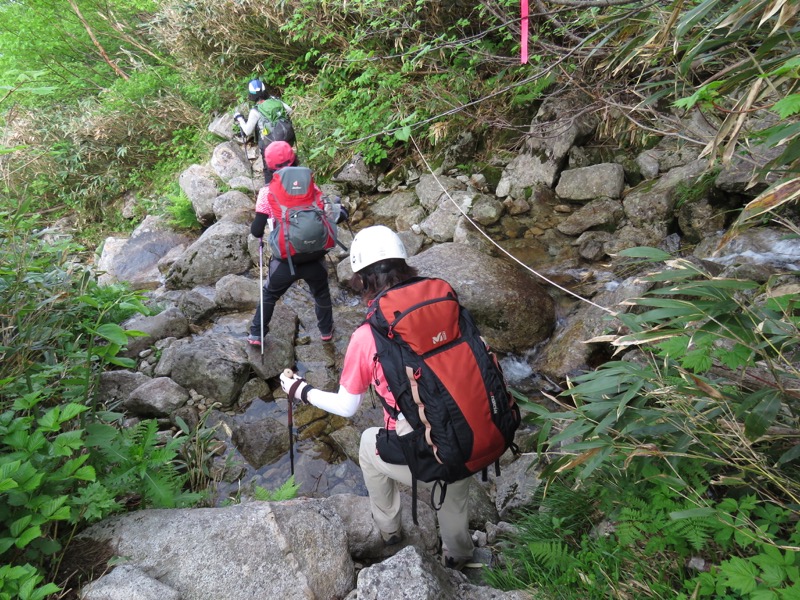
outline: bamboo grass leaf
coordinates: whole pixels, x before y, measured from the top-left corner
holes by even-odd
[[[684,37],[687,33],[690,30],[706,17],[711,12],[718,8],[718,0],[706,0],[699,4],[694,8],[686,13],[679,21],[676,28],[675,34],[676,40]]]
[[[747,204],[742,211],[736,221],[722,237],[717,246],[717,252],[733,239],[739,231],[749,225],[749,222],[760,216],[800,197],[800,178],[795,178],[772,187]]]
[[[777,461],[779,465],[787,464],[796,460],[800,457],[800,443],[795,445],[779,457],[778,461]]]
[[[762,436],[770,426],[774,424],[775,419],[781,407],[781,399],[774,394],[771,394],[765,398],[750,412],[745,420],[745,433],[749,440],[755,440]]]
[[[653,262],[660,262],[668,260],[673,257],[668,253],[660,249],[649,247],[632,247],[634,248],[624,249],[617,253],[620,256],[631,258],[641,258]]]
[[[784,8],[787,3],[787,0],[773,0],[766,8],[761,18],[758,23],[759,27],[764,25],[769,19]]]

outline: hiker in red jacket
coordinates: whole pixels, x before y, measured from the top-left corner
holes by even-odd
[[[316,314],[321,340],[326,342],[332,340],[334,327],[332,306],[328,278],[328,272],[324,260],[327,250],[321,250],[301,256],[295,256],[292,262],[274,254],[269,261],[267,282],[263,289],[262,301],[257,308],[250,327],[249,344],[260,347],[262,340],[261,320],[263,311],[263,332],[265,336],[268,331],[268,326],[277,302],[295,281],[302,279],[307,283],[314,297]],[[292,148],[287,142],[277,141],[268,145],[264,153],[265,159],[270,169],[276,172],[277,177],[267,186],[262,187],[257,197],[255,218],[251,226],[251,233],[254,237],[262,238],[268,225],[281,218],[281,208],[277,201],[276,186],[281,185],[280,174],[285,167],[296,166],[296,156]],[[324,211],[325,207],[322,197],[322,193],[312,179],[313,195],[313,205]],[[343,220],[341,213],[337,220]]]
[[[376,344],[370,324],[365,322],[352,335],[346,352],[338,393],[332,393],[314,388],[296,375],[285,373],[280,376],[282,387],[291,400],[304,401],[334,414],[346,417],[353,416],[370,385],[374,385],[377,393],[390,408],[397,409],[397,403],[387,383],[382,364],[377,358]],[[368,428],[361,436],[359,460],[368,492],[374,521],[386,546],[402,542],[399,483],[412,486],[412,473],[401,457],[395,457],[391,463],[378,454],[378,438],[384,430],[395,432],[402,437],[412,429],[401,412],[396,418],[384,407],[384,428]],[[384,226],[371,226],[357,233],[351,245],[350,257],[354,275],[352,283],[368,304],[379,293],[416,276],[417,271],[406,263],[407,251],[396,233]],[[443,549],[442,561],[446,566],[460,570],[473,559],[473,544],[468,525],[468,503],[470,476],[447,485],[445,497],[437,513]],[[419,486],[429,491],[435,484],[420,482]]]

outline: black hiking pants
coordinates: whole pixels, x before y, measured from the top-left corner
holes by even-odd
[[[330,334],[333,329],[333,316],[332,305],[328,280],[328,272],[323,258],[303,263],[293,263],[295,274],[291,274],[290,266],[287,261],[274,258],[270,259],[269,263],[267,280],[264,286],[263,305],[257,308],[250,329],[252,335],[259,336],[261,326],[260,322],[262,307],[264,312],[264,333],[268,332],[268,326],[273,314],[275,305],[294,282],[301,279],[305,281],[314,297],[316,317],[320,334],[325,335]]]

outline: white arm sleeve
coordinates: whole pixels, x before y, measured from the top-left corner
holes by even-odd
[[[354,415],[362,399],[363,394],[354,395],[350,393],[341,385],[337,393],[327,392],[315,388],[308,391],[307,400],[313,405],[327,412],[348,418]]]
[[[241,130],[245,136],[250,136],[254,131],[257,125],[259,118],[259,113],[257,109],[254,108],[250,110],[247,121],[244,125],[240,125]]]

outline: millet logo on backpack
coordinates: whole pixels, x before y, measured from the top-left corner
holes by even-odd
[[[440,331],[437,335],[432,337],[432,341],[433,345],[441,343],[447,340],[447,336],[445,331]]]

